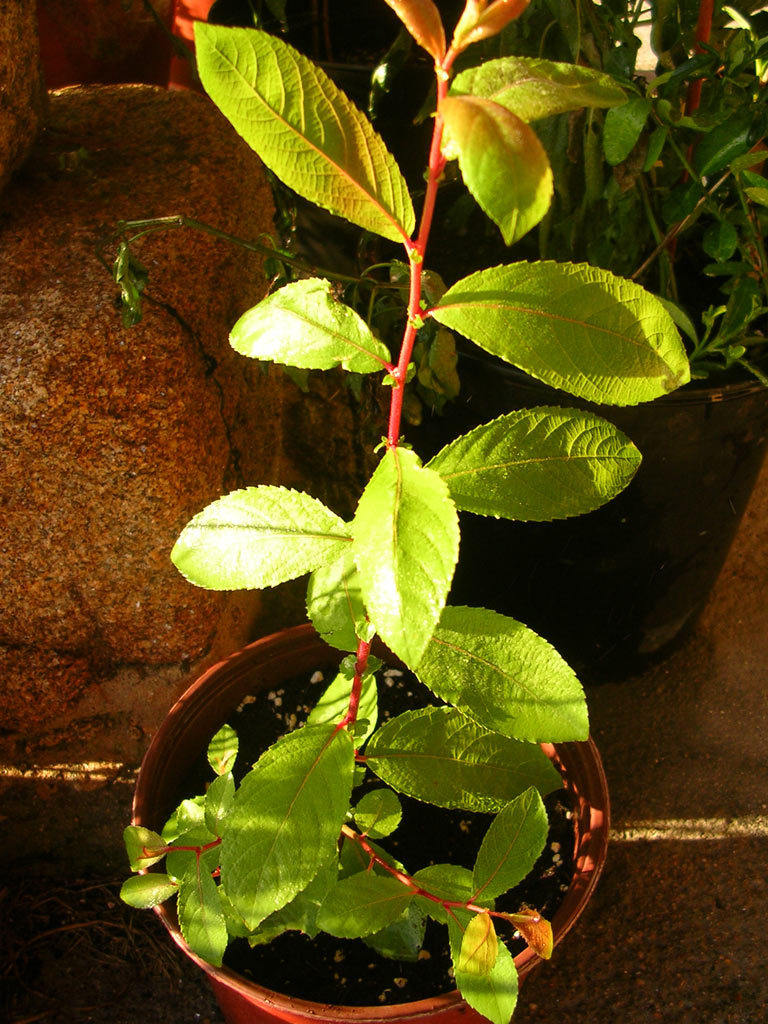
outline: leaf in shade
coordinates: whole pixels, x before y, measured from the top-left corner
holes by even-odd
[[[213,502],[191,520],[183,530],[171,553],[172,562],[187,579],[199,586],[216,590],[257,589],[273,586],[312,571],[336,559],[350,543],[349,527],[321,502],[305,493],[264,484],[235,491]]]
[[[268,296],[240,317],[230,332],[230,343],[235,350],[248,357],[306,369],[329,369],[338,365],[350,372],[365,373],[380,371],[389,365],[390,354],[385,345],[374,337],[364,320],[350,307],[333,298],[331,283],[318,277],[289,283]]]
[[[303,197],[369,231],[399,243],[410,238],[415,219],[408,188],[398,166],[369,121],[319,67],[283,41],[262,31],[221,26],[197,21],[194,28],[198,68],[204,88],[231,123],[279,179]]]
[[[541,263],[524,262],[482,270],[454,284],[429,314],[446,326],[461,333],[484,349],[548,384],[589,401],[619,405],[632,405],[653,399],[676,389],[691,378],[688,360],[675,324],[662,303],[639,285],[587,264],[561,264],[549,261]]]
[[[561,113],[586,107],[613,107],[626,102],[626,94],[611,76],[590,68],[533,58],[508,56],[488,61],[459,73],[451,83],[450,96],[470,95],[491,100],[509,110],[526,123]]]
[[[532,785],[545,795],[563,785],[561,777],[538,745],[519,742],[476,724],[456,709],[447,707],[429,707],[403,713],[385,724],[372,736],[366,749],[366,764],[383,781],[399,792],[444,807],[487,812],[496,812]]]
[[[486,832],[477,855],[473,873],[474,898],[490,899],[506,892],[525,878],[532,869],[546,842],[548,833],[548,817],[541,797],[535,789],[531,788],[505,806],[496,816]]]
[[[572,409],[538,407],[508,413],[463,435],[441,450],[426,466],[439,473],[448,484],[452,498],[460,510],[515,520],[552,521],[589,512],[616,496],[630,482],[641,462],[640,452],[628,438],[611,423],[589,412]]]
[[[542,219],[550,204],[553,188],[552,173],[546,153],[534,132],[518,116],[491,100],[469,96],[446,98],[439,108],[446,125],[446,139],[451,155],[455,147],[464,182],[483,210],[498,226],[507,245],[517,240]]]
[[[551,742],[585,740],[589,732],[587,708],[583,689],[574,672],[550,644],[517,620],[487,609],[447,606],[416,670],[419,679],[436,694],[488,729],[529,742]]]
[[[360,639],[371,640],[372,634],[362,596],[359,578],[350,545],[336,560],[318,569],[310,576],[307,593],[307,612],[316,630],[329,645],[345,651],[356,652]]]

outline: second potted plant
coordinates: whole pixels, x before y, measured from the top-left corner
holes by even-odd
[[[125,836],[135,875],[124,884],[123,897],[135,906],[155,906],[175,896],[180,934],[195,957],[218,968],[233,942],[258,946],[287,930],[367,941],[373,948],[418,960],[425,920],[444,928],[460,1005],[498,1024],[507,1024],[517,1000],[517,967],[506,941],[515,930],[538,957],[551,953],[552,928],[536,906],[506,907],[502,897],[528,874],[547,842],[548,822],[542,795],[561,785],[552,744],[584,744],[590,735],[584,693],[576,675],[548,643],[520,622],[483,607],[453,607],[446,602],[459,553],[459,509],[483,516],[541,520],[587,513],[620,492],[636,471],[641,456],[628,438],[601,418],[581,410],[546,407],[504,415],[454,440],[425,464],[402,439],[402,408],[418,334],[437,324],[462,333],[484,349],[579,397],[629,405],[668,393],[687,379],[687,360],[669,313],[641,287],[583,264],[521,263],[491,267],[437,291],[425,267],[438,184],[449,160],[457,159],[465,183],[509,243],[545,216],[553,181],[544,149],[526,122],[519,63],[510,63],[490,94],[483,84],[448,94],[455,60],[475,42],[493,35],[519,14],[525,4],[469,0],[449,40],[433,0],[387,0],[435,67],[436,108],[420,220],[400,170],[369,122],[316,66],[285,43],[261,31],[198,24],[195,43],[202,83],[213,99],[277,177],[307,199],[402,247],[408,275],[408,305],[397,350],[393,354],[324,279],[305,277],[279,288],[241,318],[230,333],[233,346],[246,356],[310,371],[340,367],[354,374],[378,374],[391,399],[379,460],[349,523],[307,493],[271,486],[246,487],[218,499],[186,525],[171,555],[177,568],[197,586],[219,589],[266,588],[308,574],[307,609],[316,632],[340,654],[338,673],[299,729],[292,718],[237,782],[231,768],[237,742],[215,697],[209,707],[209,756],[216,778],[203,794],[183,801],[167,821],[145,818],[146,802]],[[395,852],[403,799],[489,816],[470,863],[402,864]],[[602,95],[600,75],[539,64],[526,69],[538,102],[560,111]],[[391,718],[379,717],[382,660],[411,671],[429,696]],[[165,749],[156,747],[142,772],[139,793],[152,789],[148,774],[164,770]],[[233,1020],[247,1020],[240,1005],[226,1007]],[[311,656],[327,665],[327,656],[313,646]]]

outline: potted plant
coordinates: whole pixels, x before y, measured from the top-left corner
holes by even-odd
[[[521,608],[590,679],[627,674],[668,650],[694,624],[724,561],[763,460],[768,436],[768,397],[762,365],[768,292],[764,246],[766,181],[761,170],[766,117],[765,56],[768,45],[757,17],[715,4],[680,5],[583,4],[580,18],[554,17],[548,5],[534,1],[524,16],[487,44],[482,74],[491,76],[501,53],[556,59],[602,70],[624,89],[629,101],[605,111],[593,108],[560,114],[535,123],[553,165],[555,191],[548,215],[516,247],[516,257],[581,259],[642,283],[662,299],[685,335],[693,380],[686,387],[659,402],[622,411],[591,405],[636,440],[644,455],[643,468],[619,500],[583,521],[541,524],[528,532],[515,525],[467,521],[462,540],[471,557],[458,568],[455,597],[471,603],[485,586],[490,572],[502,561],[508,571],[494,592],[495,606],[514,615]],[[462,392],[450,415],[463,429],[510,409],[569,399],[471,351],[461,355]],[[467,214],[467,198],[449,181],[442,211],[466,241],[483,230],[480,210]],[[410,436],[428,452],[437,449],[455,426],[426,411]],[[439,239],[437,268],[448,274],[456,253]],[[655,72],[640,45],[643,27],[655,51]],[[466,244],[458,250],[465,264],[475,258],[476,247]],[[542,581],[558,578],[559,593]]]
[[[185,727],[186,709],[199,699],[192,729],[194,743],[208,747],[215,777],[203,796],[182,802],[167,821],[144,818],[156,773],[166,795],[152,804],[155,815],[168,795],[169,749],[155,742],[140,774],[137,818],[125,833],[134,875],[123,887],[124,900],[148,908],[176,896],[179,927],[190,954],[207,964],[231,1020],[247,1020],[247,982],[218,969],[231,940],[260,944],[286,929],[368,940],[376,949],[417,957],[425,917],[445,928],[459,994],[404,1008],[405,1017],[437,1010],[471,1010],[499,1024],[509,1021],[517,996],[517,965],[504,940],[514,928],[539,957],[551,952],[552,928],[535,907],[505,908],[501,896],[530,871],[548,837],[542,794],[562,784],[554,765],[566,765],[568,745],[581,749],[590,734],[583,689],[571,669],[547,642],[517,621],[482,607],[452,607],[447,601],[459,549],[458,511],[526,520],[578,515],[606,502],[625,486],[639,465],[640,453],[619,430],[588,411],[548,407],[504,415],[457,438],[425,464],[402,439],[402,408],[417,338],[423,332],[456,329],[484,349],[577,396],[620,404],[648,401],[681,385],[688,377],[688,362],[669,312],[640,286],[580,263],[513,263],[479,271],[443,290],[426,266],[439,180],[454,158],[469,189],[508,242],[521,237],[545,215],[553,189],[549,161],[526,119],[533,99],[555,111],[604,100],[604,79],[599,73],[531,63],[521,85],[519,62],[509,62],[502,90],[451,88],[455,60],[477,41],[491,37],[521,13],[524,3],[468,0],[449,41],[433,0],[387,0],[435,67],[436,109],[419,223],[402,173],[371,125],[321,70],[283,41],[257,30],[197,25],[196,46],[201,80],[211,97],[279,179],[309,200],[403,247],[409,298],[397,350],[393,355],[360,316],[337,298],[331,281],[302,277],[276,290],[234,324],[230,341],[244,355],[306,371],[341,367],[353,374],[378,374],[391,400],[380,459],[348,523],[308,494],[272,486],[245,487],[213,502],[184,528],[171,554],[176,567],[195,585],[219,589],[271,587],[309,573],[307,608],[313,627],[342,661],[337,674],[300,729],[291,726],[262,752],[238,786],[231,770],[237,740],[223,719],[252,687],[286,678],[285,648],[293,649],[299,672],[332,659],[311,633],[289,633],[265,651],[252,681],[246,652],[194,687],[174,710],[163,740]],[[402,814],[400,794],[428,804],[493,815],[469,865],[442,863],[411,867],[385,848]],[[413,673],[431,699],[378,724],[378,658]],[[297,1019],[275,994],[261,991],[261,1013]],[[238,679],[224,698],[221,675]],[[361,776],[377,782],[361,798]],[[358,1011],[341,1009],[330,1014],[347,1019]]]

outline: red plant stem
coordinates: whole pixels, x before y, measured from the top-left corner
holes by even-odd
[[[695,52],[703,52],[703,44],[708,44],[711,34],[714,5],[714,0],[701,0],[695,35]],[[700,77],[689,84],[686,99],[685,114],[689,115],[699,108],[703,81]]]
[[[370,642],[359,640],[355,664],[355,671],[350,698],[346,714],[336,727],[337,732],[356,721],[358,713],[363,680],[366,670],[371,647]]]
[[[446,160],[442,153],[443,120],[440,111],[440,105],[447,94],[450,70],[456,55],[453,51],[449,50],[440,65],[436,66],[437,88],[437,111],[435,115],[429,156],[427,186],[417,238],[407,248],[410,266],[410,284],[407,321],[402,340],[397,365],[392,375],[395,383],[392,389],[387,441],[387,447],[391,452],[396,448],[399,440],[406,378],[418,330],[421,324],[422,267],[433,219],[439,181],[444,169]]]

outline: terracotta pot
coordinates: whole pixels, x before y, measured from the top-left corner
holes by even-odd
[[[289,629],[259,640],[206,671],[174,705],[155,736],[140,768],[133,805],[133,823],[159,830],[175,806],[181,784],[213,735],[243,698],[260,689],[273,690],[294,676],[337,665],[342,655],[322,642],[309,624]],[[484,1021],[454,992],[414,1002],[385,1006],[333,1006],[296,999],[260,986],[226,968],[216,968],[202,960],[188,948],[181,935],[174,907],[163,905],[155,909],[178,947],[205,971],[229,1024],[248,1024],[275,1018],[303,1024],[311,1020],[380,1022],[395,1019],[403,1022],[432,1015],[442,1024]],[[609,821],[609,804],[606,780],[596,747],[591,741],[544,747],[563,775],[565,787],[573,797],[575,840],[573,881],[552,921],[555,943],[559,942],[573,926],[593,892],[605,860]],[[528,948],[514,959],[522,978],[540,961]]]

